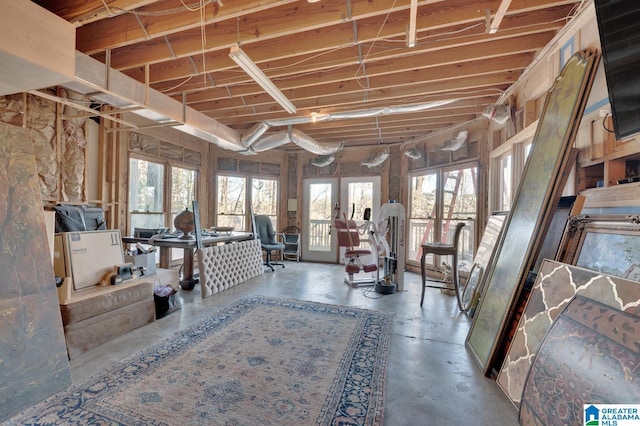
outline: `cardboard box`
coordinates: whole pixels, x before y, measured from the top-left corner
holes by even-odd
[[[134,269],[141,267],[145,268],[145,275],[152,275],[156,273],[156,257],[155,259],[156,251],[149,253],[145,253],[133,255],[125,255],[125,262],[133,264]]]
[[[97,285],[107,273],[113,271],[115,265],[122,265],[124,261],[120,230],[108,230],[106,231],[92,231],[57,233],[54,238],[54,271],[57,276],[64,278],[63,286],[58,288],[59,301],[62,305],[77,292]]]

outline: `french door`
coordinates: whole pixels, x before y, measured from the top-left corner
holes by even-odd
[[[366,209],[370,209],[370,220],[375,222],[378,218],[381,204],[380,176],[373,177],[356,177],[342,178],[340,182],[341,196],[340,206],[342,207],[342,211],[346,213],[348,218],[354,220],[358,226],[362,226],[365,222],[364,218]],[[361,242],[360,247],[365,248],[371,248],[368,239],[368,232],[361,232]],[[361,260],[366,264],[375,263],[375,259],[370,256],[361,256]],[[341,247],[339,251],[339,259],[343,259],[345,248]]]
[[[337,240],[335,234],[331,232],[334,209],[339,200],[338,178],[327,178],[325,179],[309,179],[304,181],[303,190],[303,217],[301,254],[303,259],[307,261],[333,263],[337,262]]]
[[[370,209],[371,220],[375,220],[379,214],[380,206],[380,177],[359,177],[355,178],[344,178],[340,180],[336,178],[318,179],[309,179],[304,181],[303,204],[302,255],[304,260],[320,262],[337,263],[342,256],[338,250],[336,236],[331,232],[333,220],[336,214],[336,206],[350,218],[354,219],[358,225],[364,224],[365,209]],[[366,240],[361,246],[367,247]]]

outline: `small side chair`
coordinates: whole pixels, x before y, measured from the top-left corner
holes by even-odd
[[[458,222],[455,228],[452,243],[437,242],[427,243],[421,243],[422,250],[421,265],[422,291],[420,305],[422,307],[424,299],[426,287],[438,288],[442,289],[447,287],[439,286],[426,285],[426,270],[425,259],[428,254],[432,254],[442,256],[451,256],[453,261],[452,268],[452,278],[454,290],[459,308],[462,312],[462,303],[459,289],[458,260],[458,249],[461,232],[466,223],[463,222]]]
[[[283,258],[290,260],[300,261],[300,240],[301,236],[299,228],[296,226],[290,226],[285,229],[281,235],[282,241],[284,243]]]

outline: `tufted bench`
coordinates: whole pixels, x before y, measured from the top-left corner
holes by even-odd
[[[234,243],[212,246],[208,246],[198,250],[198,259],[202,298],[207,297],[227,289],[264,273],[260,240],[253,239]]]
[[[155,305],[153,295],[153,283],[147,280],[131,280],[114,286],[97,286],[77,292],[74,297],[60,304],[65,337],[69,359],[73,359],[84,352],[107,342],[129,331],[149,323],[155,321]]]

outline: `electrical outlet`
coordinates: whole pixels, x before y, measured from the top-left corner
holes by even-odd
[[[603,118],[608,116],[610,114],[610,110],[606,109],[600,109],[599,112],[599,116]]]

